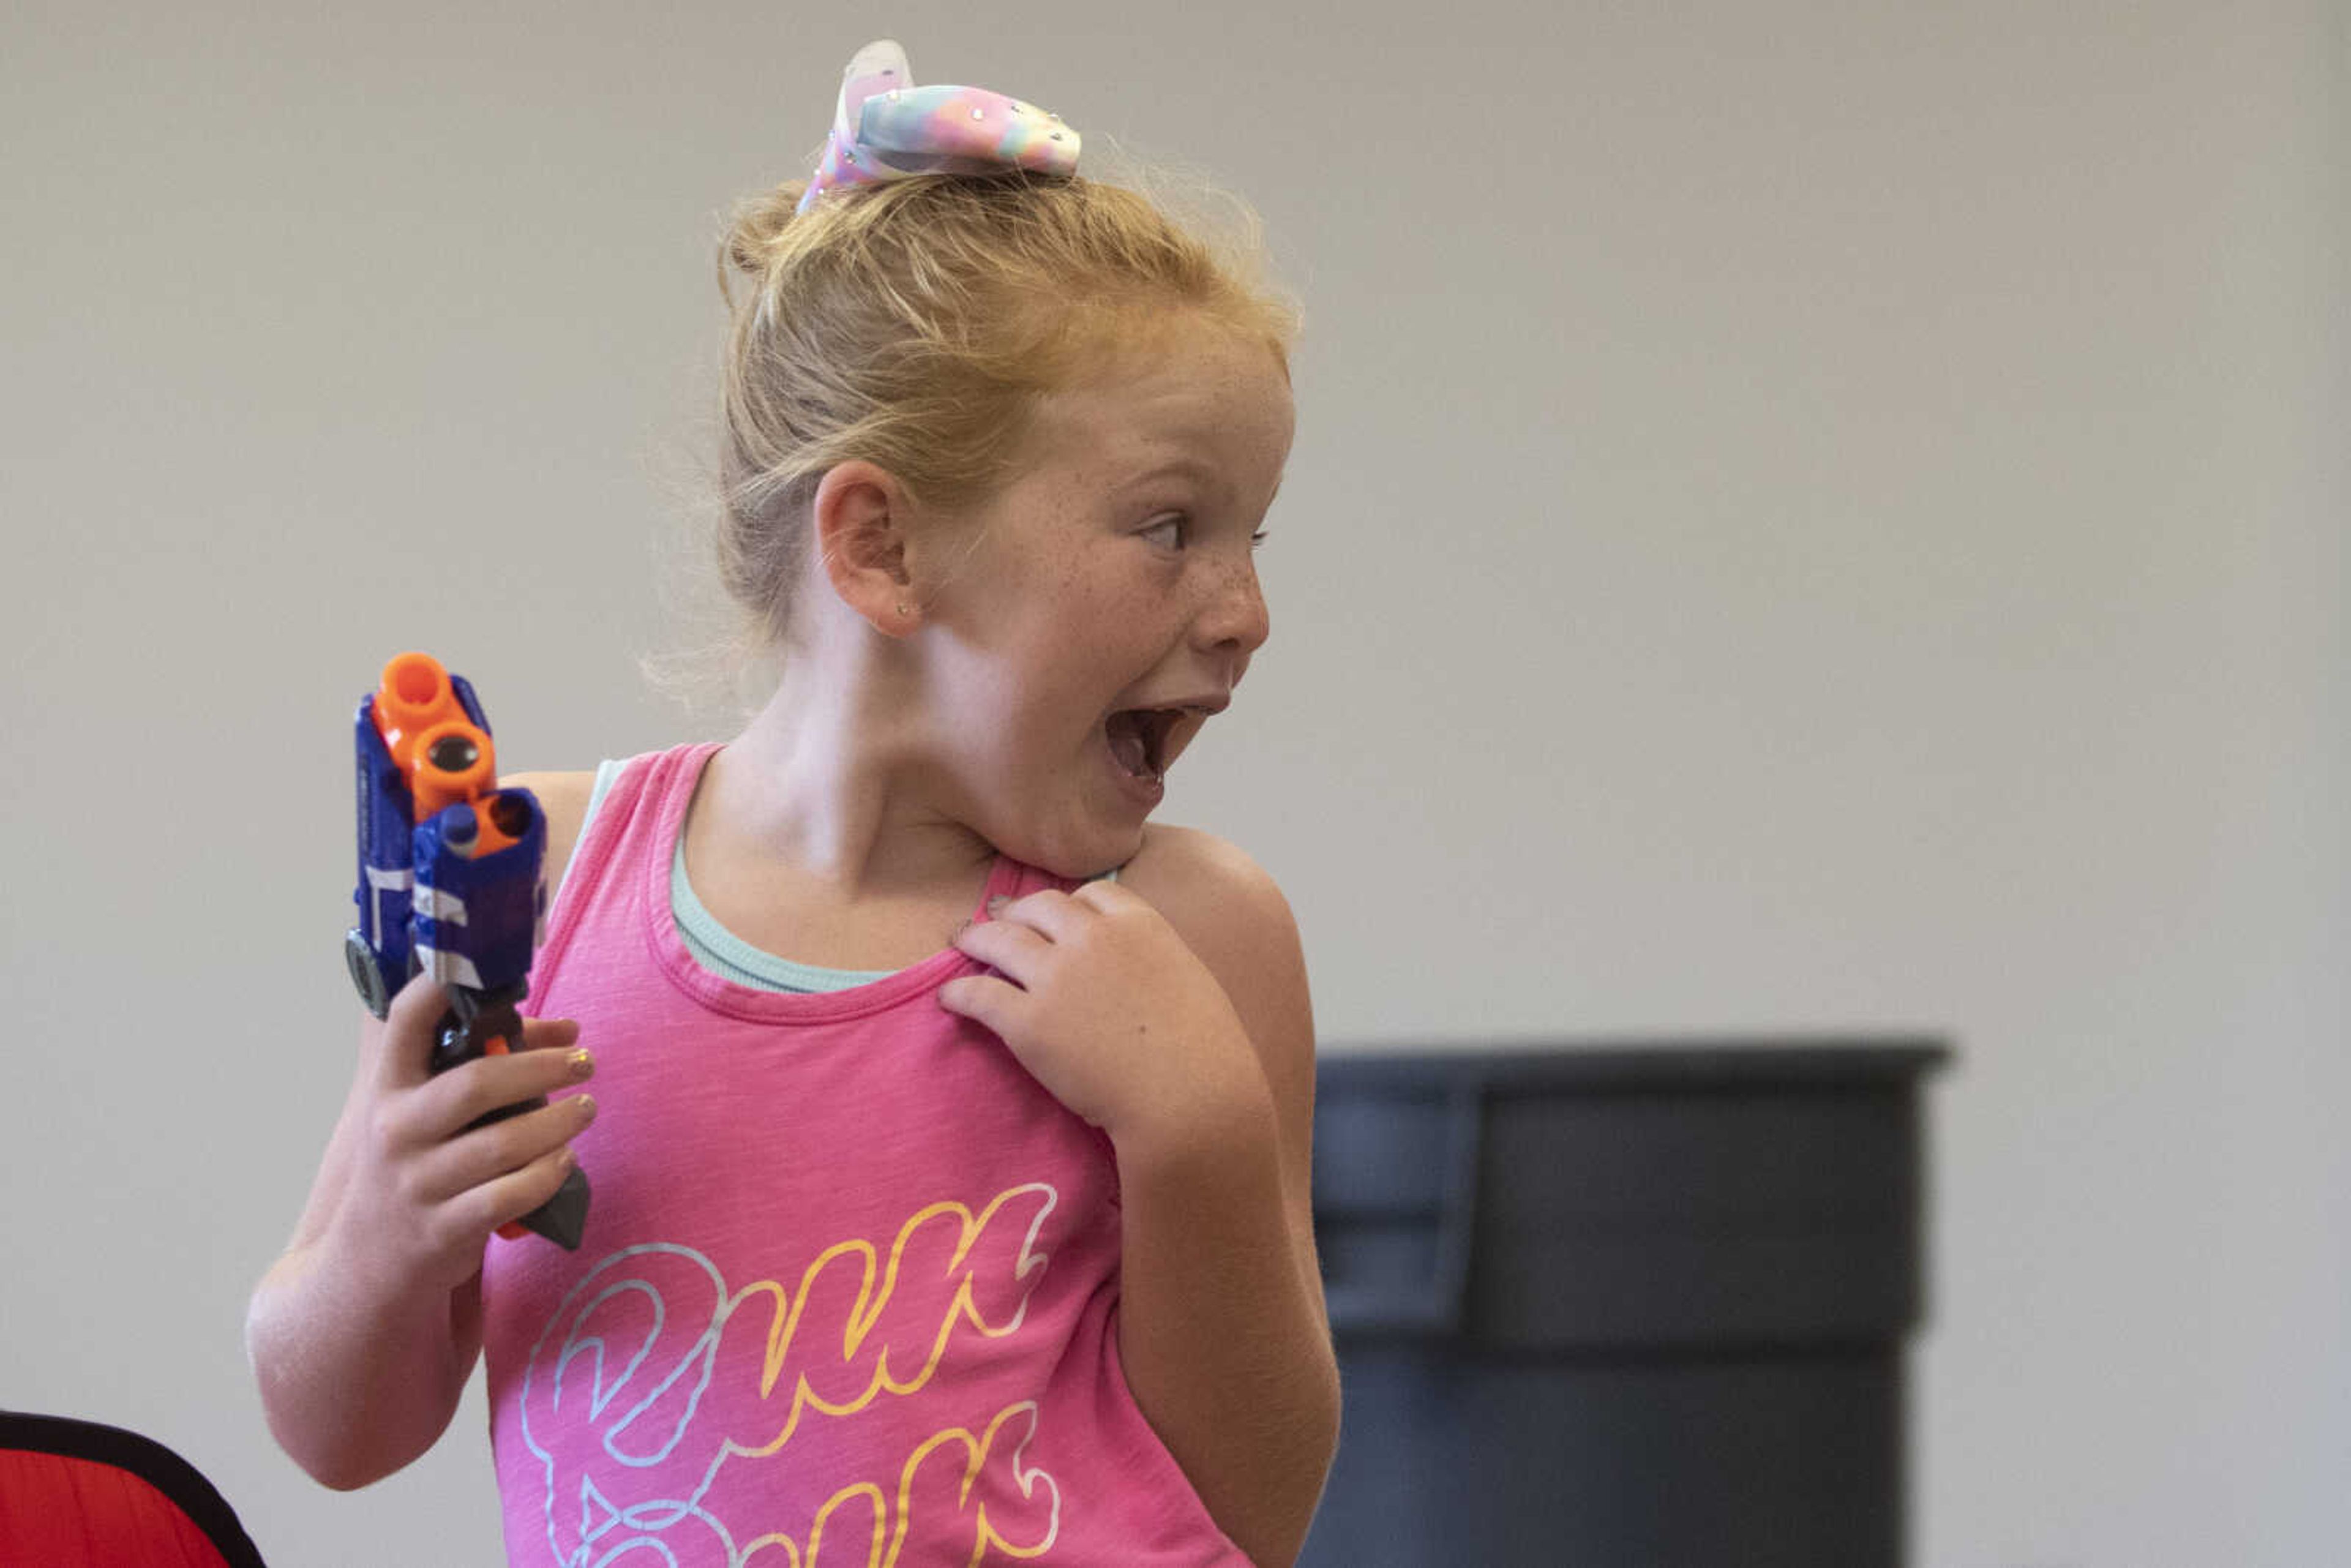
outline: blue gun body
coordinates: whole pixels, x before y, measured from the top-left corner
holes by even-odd
[[[441,1021],[429,1069],[435,1073],[521,1041],[518,1005],[528,993],[529,967],[544,931],[546,819],[536,797],[525,788],[498,789],[480,797],[504,845],[480,853],[481,819],[473,800],[454,802],[418,822],[413,779],[393,756],[378,725],[375,693],[360,702],[354,727],[358,873],[353,897],[360,919],[345,938],[347,967],[364,1004],[380,1019],[387,1015],[392,998],[417,973],[427,973],[444,988],[451,1007]],[[584,1176],[575,1168],[558,1196],[517,1223],[569,1248],[577,1248],[585,1221],[588,1192]],[[468,681],[446,673],[449,690],[484,742],[491,735],[486,715]],[[531,1109],[544,1100],[500,1108],[475,1125]]]
[[[528,810],[529,825],[517,842],[476,860],[464,852],[474,831],[470,807],[454,804],[423,823],[416,822],[411,781],[391,755],[375,723],[372,693],[359,704],[354,727],[357,792],[358,877],[353,896],[360,918],[354,932],[375,972],[376,986],[354,972],[355,982],[376,1016],[382,1017],[391,996],[421,969],[441,983],[492,992],[525,983],[544,922],[545,815],[528,789],[503,789],[508,810]],[[447,679],[466,716],[487,737],[491,729],[470,682],[452,673]]]

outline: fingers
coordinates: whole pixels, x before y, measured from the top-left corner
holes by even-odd
[[[1008,918],[999,918],[989,923],[967,926],[956,935],[954,944],[959,951],[994,967],[1024,986],[1034,977],[1038,966],[1049,956],[1053,943],[1037,930]]]
[[[993,900],[988,910],[993,921],[1015,923],[1033,927],[1058,942],[1073,940],[1087,923],[1102,916],[1115,916],[1151,905],[1132,890],[1117,883],[1097,880],[1082,883],[1071,893],[1045,888],[1016,900]]]
[[[379,1083],[387,1088],[412,1088],[427,1081],[440,1022],[449,1010],[446,989],[421,971],[395,996],[381,1024],[368,1023],[378,1031],[376,1071]],[[537,1019],[525,1017],[519,1051],[568,1050],[578,1039],[579,1024],[573,1019]]]
[[[1119,913],[1122,908],[1146,902],[1136,893],[1122,884],[1098,879],[1082,883],[1069,895],[1071,901],[1105,915]]]
[[[576,1164],[569,1146],[559,1146],[528,1164],[466,1190],[440,1211],[442,1219],[475,1256],[491,1230],[532,1212],[554,1196]]]
[[[974,925],[973,930],[987,929],[993,925],[1007,925],[1030,927],[1057,941],[1071,939],[1084,922],[1099,912],[1072,895],[1047,888],[1007,903],[991,906],[991,921],[986,925]]]
[[[447,1009],[446,993],[428,974],[419,972],[394,997],[381,1025],[371,1024],[376,1053],[376,1080],[386,1089],[406,1088],[425,1082],[439,1019]]]
[[[523,1017],[523,1038],[515,1048],[521,1051],[566,1050],[575,1045],[580,1032],[577,1019],[541,1019]]]
[[[405,1138],[416,1146],[441,1143],[491,1112],[538,1099],[586,1081],[594,1073],[593,1059],[587,1051],[552,1049],[551,1045],[497,1056],[486,1056],[453,1068],[411,1092],[402,1116]],[[561,1039],[561,1031],[550,1030],[546,1039]],[[569,1035],[576,1041],[576,1025]]]
[[[558,1191],[576,1167],[569,1145],[594,1119],[595,1105],[586,1094],[549,1101],[556,1092],[578,1086],[595,1071],[576,1019],[521,1018],[505,1052],[471,1059],[437,1074],[430,1070],[442,1021],[451,1012],[448,989],[419,973],[394,996],[383,1020],[363,1021],[361,1065],[345,1118],[351,1129],[352,1197],[338,1204],[331,1224],[364,1239],[356,1244],[400,1260],[404,1275],[457,1282],[479,1265],[481,1244],[493,1230],[538,1208]]]
[[[596,1105],[592,1095],[580,1094],[465,1132],[423,1153],[411,1169],[409,1197],[423,1205],[441,1205],[543,1161],[564,1147],[595,1120]]]
[[[972,1019],[1001,1037],[1009,1037],[1019,1032],[1017,1015],[1028,1000],[1028,994],[1008,981],[987,976],[962,976],[943,983],[935,995],[945,1009]]]

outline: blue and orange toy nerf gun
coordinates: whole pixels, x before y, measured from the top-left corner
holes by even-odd
[[[445,989],[450,1006],[439,1022],[430,1068],[436,1073],[486,1054],[503,1054],[522,1040],[518,1004],[528,994],[529,967],[543,928],[546,823],[540,806],[529,789],[498,788],[489,726],[470,684],[425,653],[407,652],[386,664],[377,690],[361,698],[355,719],[359,923],[346,936],[347,965],[362,1001],[378,1019],[386,1017],[392,995],[418,972],[428,972]],[[576,1250],[584,1230],[590,1189],[576,1166],[554,1197],[499,1233],[511,1239],[531,1231]],[[543,1105],[543,1099],[501,1107],[472,1124],[476,1126]]]

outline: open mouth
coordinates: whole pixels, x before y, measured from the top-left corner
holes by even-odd
[[[1191,709],[1123,709],[1110,716],[1105,727],[1112,758],[1131,777],[1155,780],[1162,779],[1171,758],[1170,740],[1177,726],[1190,716]]]

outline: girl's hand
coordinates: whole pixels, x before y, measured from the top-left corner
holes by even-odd
[[[963,976],[941,985],[940,1005],[990,1028],[1061,1103],[1119,1142],[1163,1134],[1181,1139],[1235,1107],[1269,1097],[1263,1071],[1238,1016],[1222,987],[1170,924],[1144,898],[1114,883],[1092,882],[1070,894],[1047,889],[1001,906],[990,922],[967,926],[954,939],[957,949],[993,967],[1000,976]]]
[[[593,1071],[587,1051],[571,1051],[580,1032],[576,1021],[525,1019],[521,1050],[473,1061],[433,1077],[427,1071],[437,1025],[448,1005],[444,989],[420,975],[400,991],[381,1025],[371,1019],[363,1030],[360,1080],[345,1118],[351,1145],[348,1181],[322,1239],[346,1266],[359,1270],[387,1297],[455,1291],[478,1271],[486,1239],[497,1226],[528,1213],[557,1192],[572,1163],[568,1142],[594,1118],[593,1098],[579,1095],[466,1131],[485,1113],[581,1082]]]

